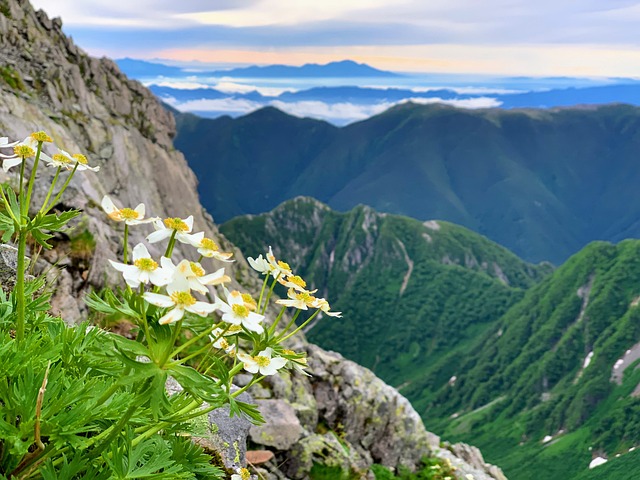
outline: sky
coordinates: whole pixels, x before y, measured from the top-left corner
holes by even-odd
[[[93,55],[117,58],[164,59],[178,61],[197,61],[220,64],[282,64],[325,63],[337,60],[350,59],[384,69],[405,72],[462,73],[543,76],[640,77],[640,1],[624,0],[219,0],[32,0],[34,6],[62,19],[64,32],[73,37],[76,43]]]

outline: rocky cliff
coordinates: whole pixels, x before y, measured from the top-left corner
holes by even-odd
[[[201,207],[196,191],[197,181],[181,154],[173,148],[174,119],[145,88],[124,76],[111,60],[90,58],[62,33],[60,20],[48,18],[43,11],[36,12],[25,0],[0,0],[0,135],[16,139],[36,130],[46,130],[65,151],[86,153],[92,164],[101,165],[100,173],[75,177],[59,209],[74,208],[83,212],[74,232],[56,238],[56,247],[44,257],[61,268],[53,306],[69,321],[76,321],[87,315],[81,299],[90,288],[100,288],[118,280],[106,269],[107,259],[117,257],[120,236],[98,206],[103,194],[110,194],[126,207],[144,202],[149,213],[160,216],[194,216],[196,225],[228,250],[236,248],[219,235],[211,217]],[[252,442],[274,451],[277,457],[262,470],[266,478],[307,478],[314,462],[343,466],[365,478],[371,462],[382,463],[393,468],[401,464],[413,467],[422,456],[432,454],[450,458],[462,473],[472,474],[476,478],[503,478],[497,469],[485,465],[478,453],[465,446],[442,450],[436,437],[427,432],[415,411],[403,397],[364,368],[300,340],[299,348],[308,351],[311,376],[275,377],[252,393],[267,416],[267,425],[252,432]],[[239,260],[228,269],[234,282],[250,289],[256,287],[256,280],[243,260]],[[92,240],[80,255],[72,249],[74,235],[87,234]],[[132,242],[141,241],[147,230],[132,231]],[[6,174],[2,181],[16,181]],[[44,177],[37,184],[48,185]]]

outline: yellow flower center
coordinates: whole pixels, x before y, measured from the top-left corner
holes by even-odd
[[[193,305],[196,303],[196,299],[188,292],[182,291],[180,292],[176,292],[172,293],[170,297],[175,304],[179,307],[188,307]]]
[[[238,333],[242,331],[242,329],[241,325],[232,325],[227,329],[227,333],[225,334],[234,334]]]
[[[59,154],[54,154],[52,158],[54,160],[61,163],[70,163],[71,161],[71,159],[65,155],[58,153]]]
[[[39,131],[31,134],[30,137],[35,140],[39,142],[49,142],[49,143],[53,141],[51,137],[43,131]]]
[[[304,302],[308,304],[314,301],[316,299],[308,293],[306,292],[302,292],[300,293],[296,293],[296,299]]]
[[[260,367],[265,367],[269,366],[271,362],[269,357],[263,356],[256,356],[255,355],[254,360]]]
[[[291,269],[288,263],[282,261],[278,261],[277,264],[279,267],[285,270],[290,271]]]
[[[81,154],[75,154],[71,156],[74,158],[72,159],[74,159],[79,163],[83,165],[87,165],[88,163],[88,161],[85,155]]]
[[[306,282],[299,276],[295,275],[288,278],[288,281],[300,287],[305,288],[306,286]]]
[[[242,293],[241,296],[243,300],[246,307],[250,310],[256,310],[257,306],[256,301],[252,298],[250,294],[246,293]]]
[[[182,219],[178,218],[168,218],[164,220],[164,224],[167,228],[181,232],[185,232],[189,231],[189,227]]]
[[[205,275],[205,271],[198,263],[194,262],[190,262],[190,266],[192,271],[196,277],[200,277]]]
[[[232,306],[232,310],[235,315],[245,318],[249,316],[250,310],[245,305],[235,304],[233,305]]]
[[[239,474],[242,480],[249,480],[251,476],[251,475],[248,469],[244,468],[242,468],[239,470]]]
[[[227,340],[223,338],[222,337],[219,341],[220,348],[225,349],[225,350],[229,348],[229,344]]]
[[[203,238],[200,244],[201,248],[207,249],[208,250],[217,251],[219,248],[217,244],[212,240],[212,239],[204,237],[206,238]]]
[[[286,355],[295,355],[295,352],[292,350],[287,349],[283,349],[283,354]]]
[[[18,145],[14,147],[14,151],[15,155],[20,156],[18,157],[26,158],[35,156],[36,152],[30,147],[26,145]]]
[[[134,261],[134,265],[140,270],[143,271],[151,272],[157,269],[159,264],[152,259],[150,258],[141,258],[139,259]]]
[[[139,218],[139,213],[134,210],[130,208],[124,208],[119,211],[120,217],[124,220],[134,220]]]

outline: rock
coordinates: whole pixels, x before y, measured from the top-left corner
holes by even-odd
[[[219,454],[225,467],[234,470],[238,468],[246,467],[246,448],[247,438],[251,424],[246,418],[237,416],[230,417],[230,410],[228,405],[209,412],[206,418],[198,417],[200,424],[197,433],[194,437],[194,441],[205,449]],[[254,403],[249,393],[244,392],[238,396],[237,400],[248,403]]]
[[[12,291],[16,281],[17,257],[17,249],[9,245],[3,244],[0,247],[0,285],[6,294]]]
[[[302,426],[296,415],[295,411],[291,405],[285,401],[280,399],[272,400],[265,399],[256,401],[258,408],[266,422],[264,425],[252,425],[250,431],[250,437],[253,442],[262,445],[272,447],[278,450],[288,450],[298,441],[303,432]]]
[[[275,456],[273,452],[268,450],[251,450],[246,452],[246,458],[247,464],[254,466],[263,464],[272,460]]]
[[[359,455],[358,451],[350,448],[339,440],[334,434],[327,433],[322,435],[318,434],[313,434],[302,439],[291,448],[287,455],[287,461],[283,463],[282,469],[287,476],[294,480],[310,479],[309,474],[315,462],[329,467],[338,467],[344,472],[348,472],[352,475],[359,475],[355,478],[367,478],[367,474],[370,464],[368,460]]]

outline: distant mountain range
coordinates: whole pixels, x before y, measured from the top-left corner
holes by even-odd
[[[326,63],[322,65],[311,63],[300,66],[279,65],[253,66],[224,70],[204,71],[196,72],[200,75],[205,75],[217,77],[254,78],[319,78],[400,77],[401,75],[396,73],[377,69],[365,64],[347,60]],[[167,66],[163,64],[127,58],[115,60],[122,71],[129,76],[136,78],[163,76],[172,77],[189,75],[190,72],[185,69],[178,67]]]
[[[189,114],[177,114],[178,134],[174,145],[183,152],[198,177],[202,202],[218,222],[247,213],[262,213],[297,195],[311,195],[339,210],[347,210],[359,204],[370,205],[380,211],[403,214],[422,220],[440,219],[458,223],[491,238],[529,261],[549,260],[557,265],[595,239],[617,241],[630,237],[640,237],[640,204],[637,193],[640,182],[640,108],[625,105],[545,110],[469,110],[437,105],[404,104],[364,121],[338,128],[325,122],[294,117],[269,107],[240,118],[203,119]]]
[[[584,480],[615,480],[640,478],[639,456],[634,450],[640,445],[640,272],[640,240],[627,240],[615,246],[601,241],[590,244],[555,271],[526,264],[507,251],[475,233],[445,222],[422,222],[398,216],[381,214],[362,206],[341,214],[312,199],[296,198],[263,215],[238,217],[222,225],[220,230],[246,252],[261,252],[268,243],[291,259],[297,269],[324,293],[329,292],[337,310],[345,310],[345,319],[322,318],[308,333],[311,339],[370,367],[402,390],[434,430],[456,440],[474,439],[488,460],[499,464],[511,480],[563,479]],[[587,466],[599,455],[611,461],[591,472]]]
[[[483,98],[490,98],[495,101],[495,105],[504,108],[543,108],[582,105],[594,105],[612,103],[624,103],[640,106],[640,81],[639,83],[604,86],[576,88],[564,88],[545,91],[514,93],[462,93],[456,90],[446,88],[423,91],[395,88],[377,88],[350,86],[328,87],[318,87],[292,92],[287,91],[280,94],[271,96],[263,95],[256,91],[246,93],[230,92],[223,92],[213,88],[182,89],[166,86],[150,85],[150,89],[161,99],[174,99],[179,102],[228,98],[233,99],[245,99],[266,104],[273,101],[291,102],[310,101],[318,101],[330,104],[345,103],[362,105],[373,104],[386,104],[420,99],[467,100]]]

